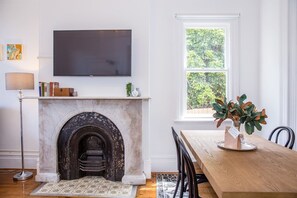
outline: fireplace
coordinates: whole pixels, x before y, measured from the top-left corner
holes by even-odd
[[[101,114],[94,112],[83,112],[73,117],[68,121],[66,123],[61,130],[58,139],[58,166],[60,175],[60,179],[70,180],[71,179],[77,179],[86,176],[102,176],[109,180],[116,181],[120,181],[124,175],[124,144],[122,136],[119,130],[111,120]]]
[[[56,182],[62,179],[74,179],[88,175],[97,175],[102,176],[109,180],[120,181],[127,184],[144,184],[146,180],[144,173],[143,146],[142,137],[143,123],[142,106],[144,98],[93,98],[71,97],[41,97],[39,100],[39,157],[37,167],[36,181],[43,182]]]

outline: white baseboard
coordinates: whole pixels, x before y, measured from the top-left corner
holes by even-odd
[[[177,165],[176,156],[171,156],[167,155],[169,156],[151,156],[152,172],[177,172]]]
[[[20,151],[14,150],[0,150],[0,168],[13,168],[18,169],[22,167],[21,162],[21,155]],[[37,164],[37,160],[39,155],[38,151],[24,151],[24,165],[25,169],[36,169]]]

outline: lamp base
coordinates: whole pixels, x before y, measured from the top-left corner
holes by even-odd
[[[33,177],[33,173],[31,172],[25,171],[21,171],[23,172],[17,173],[18,174],[14,175],[13,180],[20,181],[26,180],[31,178]]]

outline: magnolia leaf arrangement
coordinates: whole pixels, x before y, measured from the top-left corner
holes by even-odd
[[[215,101],[212,105],[215,112],[213,116],[217,122],[217,127],[219,127],[223,121],[229,118],[230,119],[235,123],[237,123],[244,124],[245,130],[249,135],[253,133],[255,128],[260,131],[261,131],[262,127],[261,124],[266,124],[265,118],[267,118],[267,116],[264,108],[262,111],[258,111],[253,103],[249,101],[250,102],[244,102],[244,99],[245,101],[247,97],[244,93],[241,97],[237,96],[237,102],[233,102],[232,100],[228,102],[227,101],[225,97],[224,101],[219,99],[215,99]]]

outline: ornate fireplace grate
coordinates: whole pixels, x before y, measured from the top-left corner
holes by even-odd
[[[81,171],[88,172],[98,172],[105,171],[106,169],[106,159],[103,150],[88,150],[82,154],[78,160],[79,162],[79,166]]]

